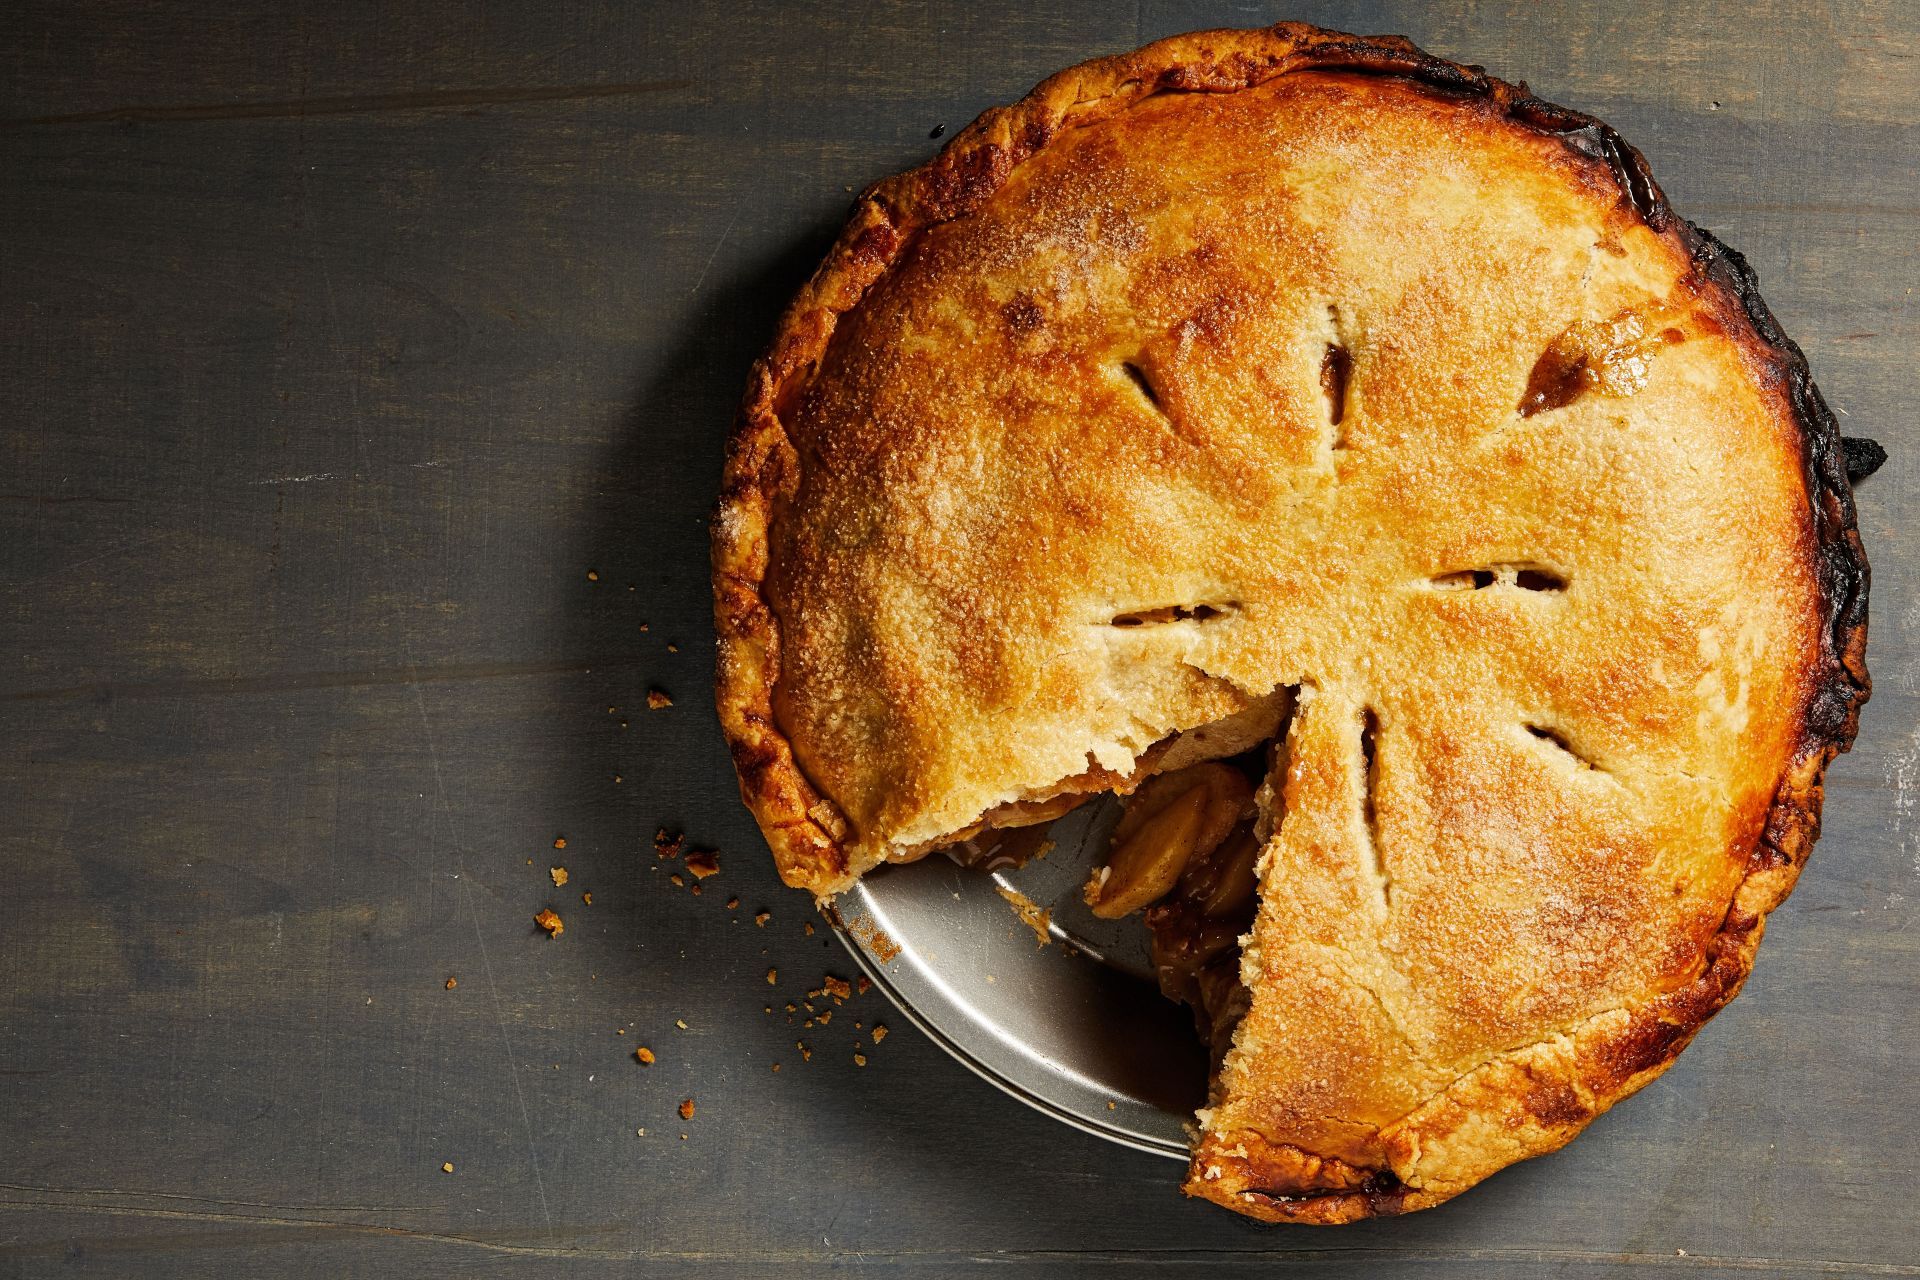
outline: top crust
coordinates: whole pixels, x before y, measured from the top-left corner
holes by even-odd
[[[1328,1222],[1434,1204],[1507,1163],[1555,1147],[1662,1068],[1746,977],[1766,913],[1786,895],[1817,830],[1823,767],[1851,742],[1869,686],[1864,660],[1867,577],[1835,422],[1736,253],[1672,215],[1640,156],[1601,123],[1388,37],[1362,39],[1286,23],[1264,31],[1196,33],[1065,71],[963,131],[933,163],[870,188],[754,370],[731,442],[713,541],[719,708],[747,798],[788,882],[828,897],[879,860],[902,859],[1069,788],[1124,786],[1169,735],[1243,711],[1279,683],[1305,686],[1244,975],[1256,995],[1203,1126],[1189,1190],[1260,1218]],[[1617,346],[1632,327],[1621,383],[1523,417],[1515,410],[1543,352]],[[1352,363],[1338,416],[1319,399],[1320,353],[1333,345]],[[1379,723],[1377,773],[1355,770],[1364,713]],[[1115,616],[1155,610],[1167,625],[1113,629]],[[1543,571],[1548,591],[1520,590],[1519,569]]]

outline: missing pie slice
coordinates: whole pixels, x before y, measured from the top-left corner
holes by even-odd
[[[1766,915],[1789,891],[1816,833],[1824,765],[1851,742],[1864,699],[1867,574],[1835,423],[1738,255],[1672,213],[1639,156],[1603,124],[1403,42],[1284,26],[1186,35],[1069,70],[963,131],[934,162],[871,188],[757,366],[730,446],[713,544],[721,713],[743,788],[787,882],[828,898],[865,873],[995,829],[1041,823],[1102,792],[1132,793],[1136,811],[1087,893],[1112,914],[1144,908],[1169,990],[1200,1009],[1220,1058],[1185,1189],[1258,1219],[1329,1223],[1432,1206],[1515,1161],[1553,1149],[1662,1070],[1747,976]]]

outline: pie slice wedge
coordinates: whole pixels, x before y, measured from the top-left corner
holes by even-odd
[[[828,899],[866,872],[998,828],[1032,824],[1173,770],[1251,768],[1234,836],[1169,783],[1113,912],[1168,893],[1147,915],[1166,954],[1191,951],[1220,883],[1255,884],[1237,961],[1181,978],[1222,1049],[1185,1189],[1257,1219],[1330,1223],[1435,1205],[1514,1161],[1555,1149],[1662,1070],[1745,980],[1768,913],[1790,890],[1817,832],[1823,767],[1850,744],[1870,686],[1864,660],[1868,576],[1835,422],[1738,255],[1672,212],[1639,155],[1602,123],[1400,41],[1285,25],[1182,36],[1068,70],[961,132],[933,163],[871,187],[755,368],[729,448],[713,540],[720,713],[747,800],[788,883]],[[1198,871],[1151,860],[1207,831]]]

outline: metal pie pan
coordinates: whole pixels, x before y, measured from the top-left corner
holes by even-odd
[[[1137,918],[1114,922],[1095,919],[1081,901],[1080,889],[1120,810],[1112,797],[1102,797],[1053,823],[1051,850],[1020,868],[990,872],[960,866],[937,854],[912,864],[878,868],[836,900],[838,933],[866,974],[919,1028],[966,1066],[1019,1100],[1063,1122],[1126,1146],[1184,1161],[1188,1154],[1187,1126],[1205,1098],[1207,1062],[1187,1010],[1163,998],[1151,976],[1144,929]],[[1017,894],[1050,913],[1045,944],[1006,894]]]

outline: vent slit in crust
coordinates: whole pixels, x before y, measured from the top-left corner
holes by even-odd
[[[1348,388],[1352,365],[1351,355],[1346,347],[1337,343],[1328,343],[1321,361],[1320,384],[1326,401],[1329,424],[1338,429],[1346,419]],[[1344,448],[1344,433],[1335,431],[1333,448]]]
[[[1358,783],[1362,819],[1369,858],[1369,871],[1378,888],[1383,905],[1391,909],[1393,886],[1392,877],[1387,867],[1380,835],[1377,807],[1379,776],[1378,740],[1380,731],[1379,717],[1372,707],[1364,708],[1361,716],[1358,741],[1360,765]]]
[[[1201,603],[1190,605],[1172,605],[1126,612],[1115,616],[1106,624],[1111,627],[1125,629],[1158,626],[1176,622],[1190,622],[1204,623],[1227,617],[1239,610],[1239,602],[1226,601],[1218,603]]]
[[[1505,563],[1448,572],[1427,579],[1433,589],[1443,591],[1476,591],[1499,585],[1508,586],[1535,593],[1550,594],[1565,593],[1569,583],[1567,576],[1555,569],[1532,563]]]
[[[1481,568],[1448,572],[1429,579],[1431,586],[1441,591],[1467,591],[1480,590],[1493,586],[1498,576],[1492,569]]]
[[[1339,450],[1346,448],[1347,438],[1344,426],[1350,410],[1353,358],[1347,338],[1345,321],[1339,305],[1330,303],[1326,307],[1324,329],[1325,341],[1318,367],[1318,381],[1323,408],[1329,428],[1330,449]]]
[[[1162,416],[1166,416],[1160,397],[1147,374],[1140,364],[1130,360],[1121,362],[1120,369],[1150,406]]]
[[[1513,584],[1520,589],[1543,593],[1564,593],[1568,586],[1568,579],[1558,571],[1539,565],[1513,566]]]
[[[1545,350],[1537,360],[1530,373],[1526,387],[1517,407],[1518,416],[1525,418],[1570,405],[1585,394],[1591,384],[1589,367],[1584,354],[1565,350],[1556,343]]]
[[[1566,735],[1559,730],[1529,721],[1524,727],[1531,736],[1555,748],[1584,769],[1605,772],[1596,762],[1574,747]]]
[[[1625,307],[1603,321],[1579,321],[1568,326],[1537,359],[1516,410],[1522,419],[1567,406],[1593,391],[1615,398],[1632,396],[1644,388],[1652,377],[1652,364],[1662,348],[1687,341],[1686,331],[1672,323],[1656,328],[1669,310],[1650,304]]]

